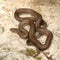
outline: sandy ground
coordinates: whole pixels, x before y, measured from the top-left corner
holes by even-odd
[[[43,52],[47,52],[45,53],[49,52],[49,56],[52,55],[53,60],[55,59],[56,60],[60,60],[60,40],[59,42],[60,38],[60,0],[0,0],[0,60],[37,60],[31,56],[29,56],[29,57],[24,54],[25,53],[20,53],[21,50],[26,50],[26,48],[34,48],[32,49],[36,48],[32,46],[27,46],[24,39],[22,39],[16,34],[11,32],[10,29],[10,28],[17,27],[19,22],[14,18],[14,13],[17,9],[22,8],[30,8],[36,11],[42,15],[43,19],[47,22],[48,26],[48,28],[51,32],[52,31],[54,37],[53,38],[52,44],[51,44],[50,48]],[[43,58],[40,60],[48,60],[44,55],[42,52],[39,56]],[[42,43],[43,41],[45,37],[43,35],[43,38],[41,37],[42,42],[41,40]],[[29,27],[25,27],[28,29],[29,29]]]

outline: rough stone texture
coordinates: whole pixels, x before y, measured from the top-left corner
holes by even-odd
[[[27,48],[33,48],[35,47],[31,47],[26,45],[25,40],[21,39],[18,35],[11,32],[10,29],[10,28],[17,27],[19,22],[15,20],[17,19],[14,18],[14,13],[16,9],[21,8],[29,8],[33,9],[41,14],[43,18],[47,23],[48,25],[48,29],[52,31],[53,35],[54,35],[52,43],[49,49],[48,49],[44,52],[49,52],[50,54],[51,56],[52,54],[53,59],[60,60],[60,40],[59,42],[60,38],[60,0],[0,0],[0,60],[37,60],[32,57],[28,57],[25,55],[21,53],[18,52],[21,50],[25,50]],[[42,56],[42,60],[47,60],[47,59],[43,54],[39,55]],[[43,38],[40,39],[43,40],[45,39]],[[40,41],[42,42],[44,41]]]

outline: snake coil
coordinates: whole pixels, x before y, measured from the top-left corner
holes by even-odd
[[[18,30],[17,28],[11,28],[10,30],[15,33],[17,33],[20,37],[24,39],[28,38],[27,43],[28,44],[32,43],[34,45],[40,49],[41,50],[46,50],[48,48],[50,48],[48,47],[52,44],[51,43],[53,36],[52,32],[47,29],[47,24],[43,19],[41,15],[35,11],[31,9],[25,8],[20,8],[22,9],[17,9],[14,14],[15,19],[20,22],[18,26]],[[42,44],[40,41],[36,40],[41,36],[43,35],[46,35],[47,37],[45,43],[46,44]],[[29,14],[32,16],[30,17],[23,17],[23,18],[20,16],[24,14]],[[23,27],[27,25],[31,26],[30,27],[30,30],[28,31]],[[37,35],[36,34],[35,36],[36,32],[40,33]],[[39,37],[38,38],[38,36],[39,36]]]

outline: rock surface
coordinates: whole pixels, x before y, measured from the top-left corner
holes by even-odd
[[[60,38],[60,0],[0,0],[0,60],[36,60],[36,59],[30,56],[31,57],[29,57],[19,51],[24,50],[26,50],[26,48],[31,48],[36,49],[32,46],[27,46],[25,42],[25,40],[21,39],[18,35],[11,32],[10,29],[10,28],[17,27],[19,22],[15,20],[17,19],[14,18],[14,14],[15,10],[19,9],[20,8],[30,8],[36,11],[42,15],[43,19],[47,22],[48,26],[48,28],[51,32],[52,30],[53,35],[54,35],[52,43],[50,47],[50,48],[43,52],[47,52],[45,53],[49,52],[49,55],[52,55],[52,58],[56,60],[60,60],[60,40],[59,42]],[[42,60],[48,60],[44,55],[42,52],[39,56],[43,57],[42,58]],[[41,41],[42,43],[45,37],[42,38],[41,36]],[[29,27],[26,28],[29,29]]]

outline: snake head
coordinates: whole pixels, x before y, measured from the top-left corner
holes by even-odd
[[[11,28],[10,31],[16,33],[18,32],[18,29],[16,28]]]

